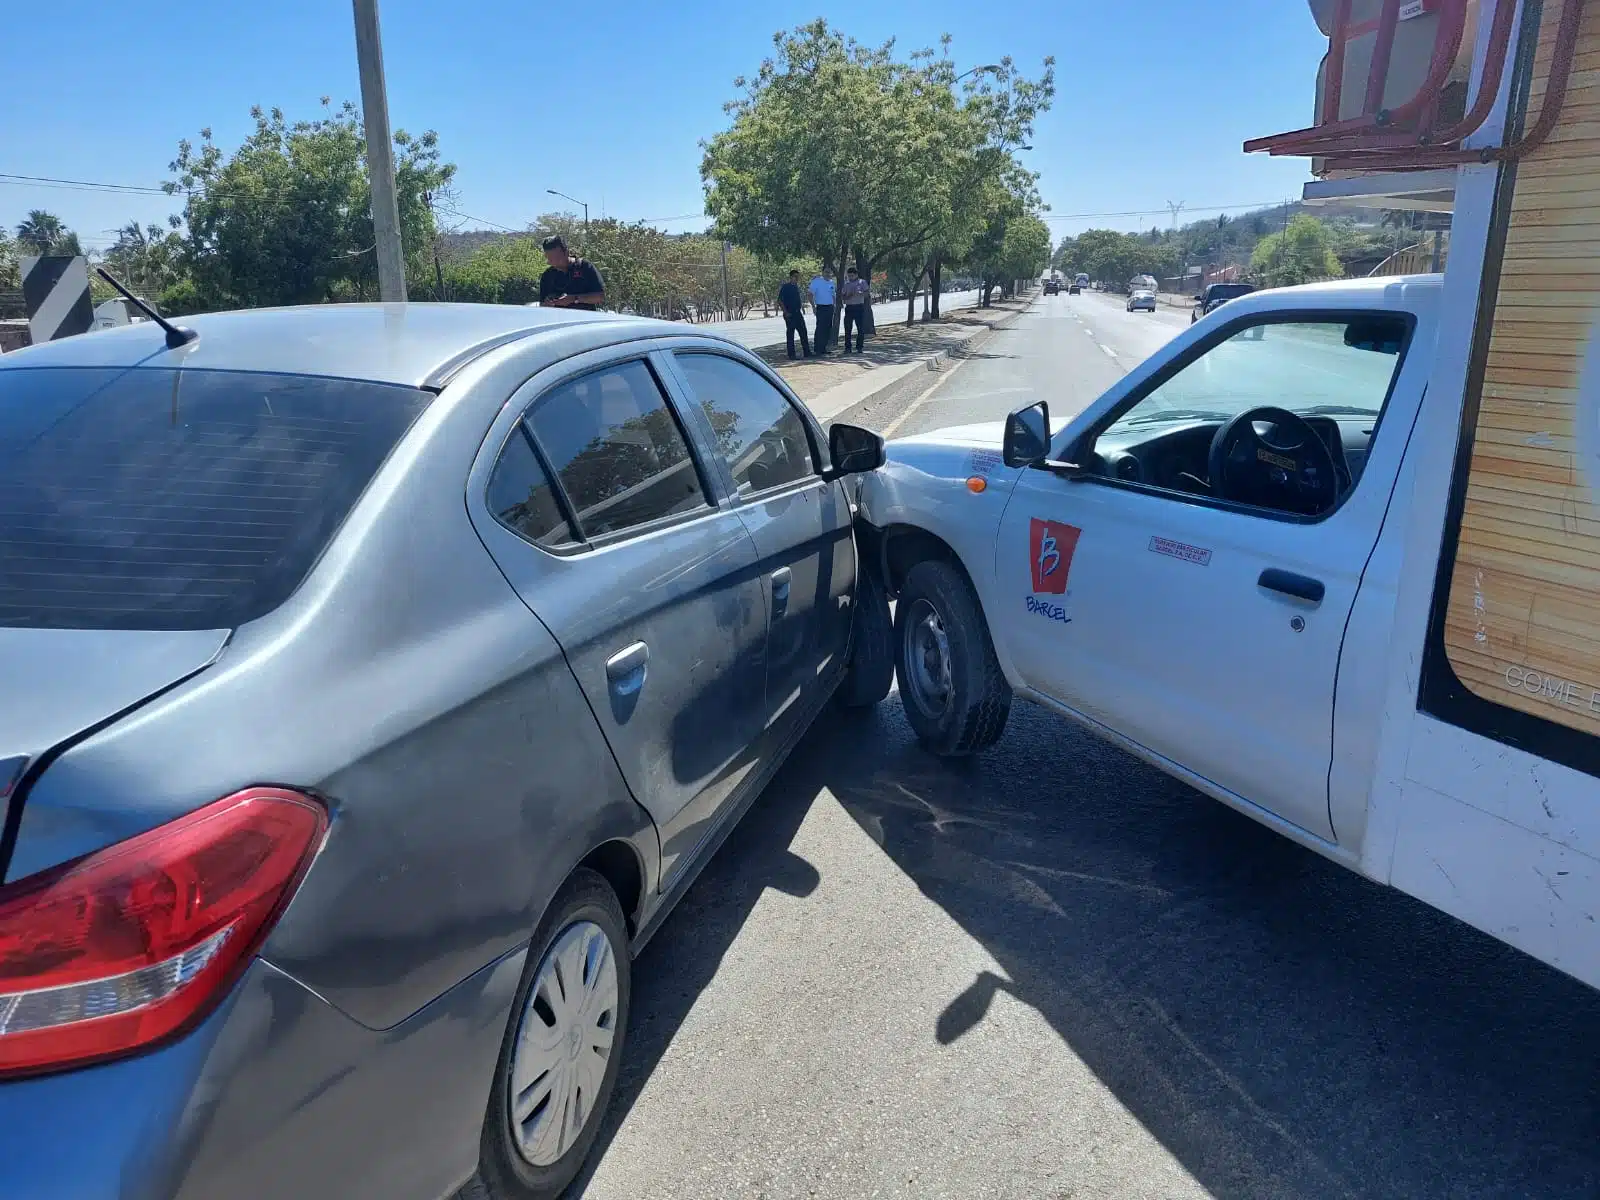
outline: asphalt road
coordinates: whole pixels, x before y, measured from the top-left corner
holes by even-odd
[[[697,327],[727,336],[751,349],[780,344],[785,341],[785,325],[781,316],[729,322],[711,323]],[[879,324],[905,320],[906,301],[900,300],[874,305],[874,318]],[[979,297],[976,291],[945,293],[941,298],[941,311],[973,306]],[[806,317],[808,334],[815,329],[814,316],[808,310]],[[921,302],[920,298],[917,303],[919,313]]]
[[[610,1122],[579,1194],[609,1200],[661,1197],[996,1197],[1004,1200],[1425,1198],[1596,1197],[1600,1181],[1600,995],[1405,896],[1369,883],[1103,745],[1054,715],[1019,704],[999,745],[966,763],[943,762],[921,752],[893,697],[867,714],[828,714],[811,732],[636,965],[634,1029]],[[1013,327],[995,334],[904,421],[905,430],[997,417],[1035,391],[1070,413],[1188,320],[1184,314],[1125,314],[1113,299],[1045,297]]]

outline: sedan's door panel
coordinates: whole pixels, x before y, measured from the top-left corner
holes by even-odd
[[[764,751],[781,754],[840,678],[849,648],[856,567],[851,510],[841,484],[821,478],[821,433],[804,408],[765,370],[729,354],[685,349],[668,356],[685,421],[694,429],[730,503],[748,529],[756,547],[769,613],[766,677]]]
[[[819,691],[831,685],[844,667],[851,633],[853,589],[856,566],[849,507],[838,484],[818,481],[808,486],[742,506],[738,511],[754,541],[760,560],[760,574],[766,581],[771,619],[767,653],[767,704],[769,724],[775,729],[783,725],[786,713],[807,711]]]
[[[636,798],[649,810],[662,835],[662,886],[668,885],[679,858],[699,843],[709,823],[754,767],[751,749],[760,737],[765,668],[763,654],[767,618],[754,545],[735,515],[711,510],[699,519],[573,557],[546,556],[499,526],[485,541],[511,582],[559,642]]]
[[[757,766],[765,691],[766,600],[754,543],[736,513],[716,502],[652,360],[634,348],[625,357],[603,351],[570,360],[528,381],[492,428],[469,484],[469,508],[486,546],[518,594],[558,641],[635,798],[652,815],[661,841],[661,886],[665,888]]]

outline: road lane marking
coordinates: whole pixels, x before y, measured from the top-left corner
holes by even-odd
[[[1118,357],[1115,351],[1103,344],[1099,344],[1101,349],[1110,357],[1114,359]]]
[[[901,414],[881,431],[880,436],[887,440],[941,387],[966,365],[975,359],[963,358],[915,397]],[[1023,310],[1025,315],[1033,310]]]

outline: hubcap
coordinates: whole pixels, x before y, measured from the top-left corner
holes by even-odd
[[[928,601],[919,599],[908,616],[904,637],[904,656],[908,686],[918,706],[929,716],[938,717],[944,713],[950,702],[952,690],[949,641],[940,615]]]
[[[565,928],[540,963],[521,1018],[513,1053],[508,1100],[511,1130],[521,1155],[534,1166],[548,1166],[558,1161],[579,1139],[598,1102],[613,1045],[618,1009],[618,979],[614,951],[605,932],[594,922],[582,921]]]

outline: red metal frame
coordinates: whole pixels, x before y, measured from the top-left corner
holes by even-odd
[[[1460,142],[1483,126],[1494,106],[1511,52],[1516,3],[1504,0],[1497,4],[1476,99],[1462,119],[1445,129],[1403,128],[1436,106],[1465,31],[1466,0],[1438,0],[1441,26],[1427,80],[1414,99],[1388,112],[1373,109],[1375,95],[1380,102],[1401,0],[1387,0],[1380,18],[1365,100],[1367,111],[1360,117],[1245,142],[1246,152],[1323,157],[1331,170],[1376,171],[1452,166],[1467,162],[1513,161],[1542,144],[1554,129],[1565,100],[1581,25],[1583,0],[1566,0],[1555,36],[1549,80],[1537,119],[1516,142],[1480,149],[1465,149]],[[1351,35],[1350,0],[1340,0],[1330,46],[1323,116],[1338,113],[1345,43]]]
[[[1362,115],[1346,120],[1336,120],[1342,96],[1344,58],[1347,42],[1369,27],[1350,25],[1351,0],[1341,0],[1336,11],[1327,64],[1322,124],[1245,142],[1245,152],[1265,151],[1277,155],[1319,155],[1344,149],[1364,149],[1371,144],[1369,136],[1403,129],[1437,104],[1465,35],[1468,0],[1435,0],[1441,26],[1427,76],[1413,99],[1388,111],[1380,108],[1403,0],[1385,0],[1378,20]],[[1419,144],[1415,133],[1404,144]]]

